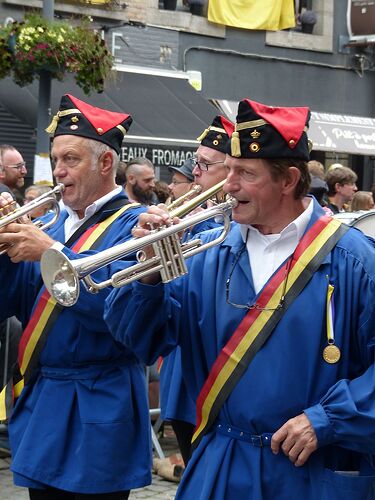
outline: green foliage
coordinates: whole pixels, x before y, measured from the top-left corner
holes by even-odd
[[[109,74],[113,65],[113,58],[99,34],[90,27],[90,22],[87,18],[78,26],[74,27],[66,22],[51,22],[38,15],[31,15],[26,17],[24,21],[12,23],[0,29],[0,79],[10,75],[16,84],[23,86],[30,84],[38,77],[41,71],[49,71],[52,77],[62,81],[66,72],[73,73],[77,84],[87,95],[92,91],[102,92],[105,79]]]

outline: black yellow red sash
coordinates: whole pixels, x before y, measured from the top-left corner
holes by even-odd
[[[300,241],[293,255],[273,276],[264,288],[257,299],[257,308],[250,309],[218,356],[214,363],[197,399],[196,419],[196,429],[192,441],[195,448],[203,436],[209,429],[216,419],[222,406],[258,351],[266,341],[289,306],[300,293],[318,268],[326,256],[349,228],[338,220],[324,215],[316,221]],[[284,295],[283,307],[278,307],[283,291]]]
[[[24,386],[29,380],[34,370],[38,363],[40,353],[44,346],[49,333],[63,308],[52,298],[47,290],[44,288],[35,306],[31,317],[21,337],[18,350],[18,369],[13,378],[13,397],[17,398],[20,394]],[[127,204],[103,221],[97,223],[85,231],[71,249],[77,253],[93,249],[98,245],[109,229],[112,223],[130,207],[139,206],[138,204]],[[6,396],[10,391],[9,386],[4,387],[0,394],[0,421],[8,418],[7,411]]]

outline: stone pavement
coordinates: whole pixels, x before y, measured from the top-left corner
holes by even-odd
[[[157,475],[153,474],[153,480],[151,485],[141,489],[133,490],[130,495],[129,500],[137,500],[141,499],[156,500],[173,500],[175,495],[178,484],[164,480]],[[10,458],[0,458],[0,500],[29,500],[27,489],[15,487],[13,484],[12,475],[9,469],[10,463]],[[175,453],[177,449],[176,441],[172,431],[167,425],[164,432],[164,437],[160,439],[160,443],[165,454],[168,455]]]

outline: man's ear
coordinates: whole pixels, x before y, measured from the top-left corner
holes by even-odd
[[[297,185],[300,180],[301,176],[301,174],[300,170],[296,167],[292,166],[293,167],[289,167],[283,180],[283,193],[287,194],[294,193],[295,190]]]
[[[103,175],[107,175],[112,172],[113,164],[114,158],[113,160],[113,155],[111,152],[107,151],[101,156],[100,161],[101,163],[100,168]]]

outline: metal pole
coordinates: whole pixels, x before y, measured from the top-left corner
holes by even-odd
[[[42,70],[40,74],[38,102],[37,129],[37,155],[49,155],[49,139],[48,135],[45,131],[45,128],[49,125],[51,110],[50,112],[51,94],[51,78],[49,70]],[[49,20],[54,20],[54,0],[43,0],[43,17]]]

